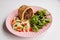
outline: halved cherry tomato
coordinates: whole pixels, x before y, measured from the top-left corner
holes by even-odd
[[[30,27],[29,31],[33,31],[32,27],[31,29]]]
[[[28,23],[24,23],[24,26],[28,25],[26,24]]]
[[[28,30],[25,31],[28,32]]]

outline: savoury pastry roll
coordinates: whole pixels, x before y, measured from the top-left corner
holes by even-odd
[[[23,5],[18,9],[18,15],[21,20],[25,20],[23,19],[27,20],[31,18],[34,14],[32,8],[29,7],[31,6]]]

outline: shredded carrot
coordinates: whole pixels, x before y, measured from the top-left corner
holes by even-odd
[[[12,27],[15,23],[14,18],[11,23]]]

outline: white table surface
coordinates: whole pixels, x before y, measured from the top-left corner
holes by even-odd
[[[60,0],[0,0],[0,40],[60,40]],[[10,13],[12,11],[22,5],[25,5],[23,4],[30,5],[40,6],[44,8],[45,8],[51,12],[53,19],[53,21],[51,27],[41,35],[37,36],[39,37],[33,38],[29,38],[17,37],[13,35],[8,31],[7,30],[4,23],[6,18]]]

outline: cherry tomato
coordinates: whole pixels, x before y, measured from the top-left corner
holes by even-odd
[[[28,25],[26,24],[28,23],[24,23],[24,26]]]
[[[25,31],[28,32],[28,30]]]
[[[32,27],[31,29],[30,27],[29,31],[33,31]]]

